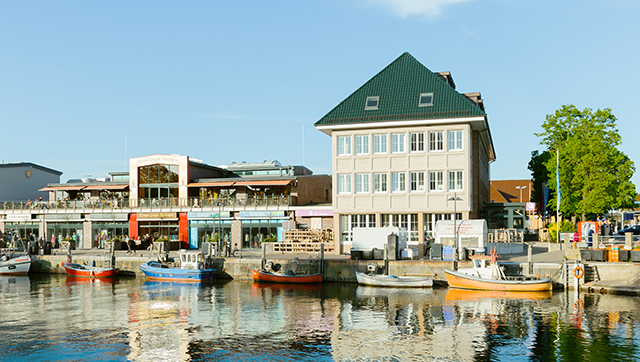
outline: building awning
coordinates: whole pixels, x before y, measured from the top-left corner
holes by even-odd
[[[86,186],[84,190],[123,190],[128,188],[129,187],[128,183],[123,185],[96,185]]]
[[[49,186],[38,190],[41,191],[78,191],[83,189],[87,186]]]
[[[245,181],[237,182],[236,181],[235,186],[282,186],[287,185],[293,181],[294,180],[257,180],[255,181]]]
[[[235,182],[231,181],[228,181],[224,182],[210,182],[196,183],[192,183],[188,184],[188,187],[228,187],[234,185]]]

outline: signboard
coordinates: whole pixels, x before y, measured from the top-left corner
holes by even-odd
[[[528,212],[535,212],[535,206],[536,206],[535,202],[526,202],[525,206],[525,210]]]
[[[623,213],[623,220],[626,221],[630,221],[634,220],[634,213]]]
[[[333,214],[332,210],[296,210],[295,212],[296,216],[301,217],[331,217],[334,215]]]
[[[177,217],[177,213],[173,212],[160,212],[158,213],[138,213],[137,216],[138,220],[153,219],[176,219]]]
[[[285,212],[283,211],[241,211],[239,212],[239,216],[240,218],[261,217],[281,217],[285,216]]]
[[[116,213],[111,214],[111,213],[96,213],[88,215],[88,218],[93,221],[128,221],[128,214]]]
[[[31,219],[31,214],[7,214],[6,217],[6,221],[30,221]]]
[[[200,219],[215,219],[220,217],[221,218],[229,218],[230,216],[230,212],[226,211],[220,213],[216,212],[189,212],[188,211],[187,216],[189,220]]]

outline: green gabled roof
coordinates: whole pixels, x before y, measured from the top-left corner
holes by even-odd
[[[458,92],[447,82],[432,72],[409,54],[405,52],[399,57],[353,93],[318,121],[314,126],[374,122],[383,122],[401,120],[435,119],[482,116],[486,116],[485,112],[473,102]],[[434,92],[433,106],[418,107],[419,94]],[[365,104],[366,98],[372,96],[380,96],[378,110],[365,110]]]

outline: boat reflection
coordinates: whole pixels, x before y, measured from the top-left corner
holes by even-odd
[[[24,292],[28,292],[30,288],[30,281],[29,276],[25,275],[17,276],[12,276],[0,275],[0,294],[15,293]]]
[[[65,282],[66,286],[77,285],[87,284],[106,285],[111,285],[116,284],[120,281],[116,278],[97,278],[79,277],[67,276]]]
[[[251,286],[252,295],[256,296],[258,292],[265,291],[286,291],[295,292],[316,293],[320,293],[322,290],[322,284],[318,283],[314,284],[296,284],[274,283],[264,283],[254,282]]]
[[[540,300],[551,299],[552,295],[552,291],[530,292],[515,292],[495,291],[467,290],[451,288],[447,292],[445,302],[453,302],[476,301],[491,299],[498,299],[502,300],[509,299],[532,300]]]

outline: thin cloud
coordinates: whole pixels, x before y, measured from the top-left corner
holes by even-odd
[[[385,8],[400,17],[405,18],[411,16],[418,16],[432,19],[441,15],[446,7],[457,4],[472,1],[474,0],[361,0],[362,3],[374,6]]]

